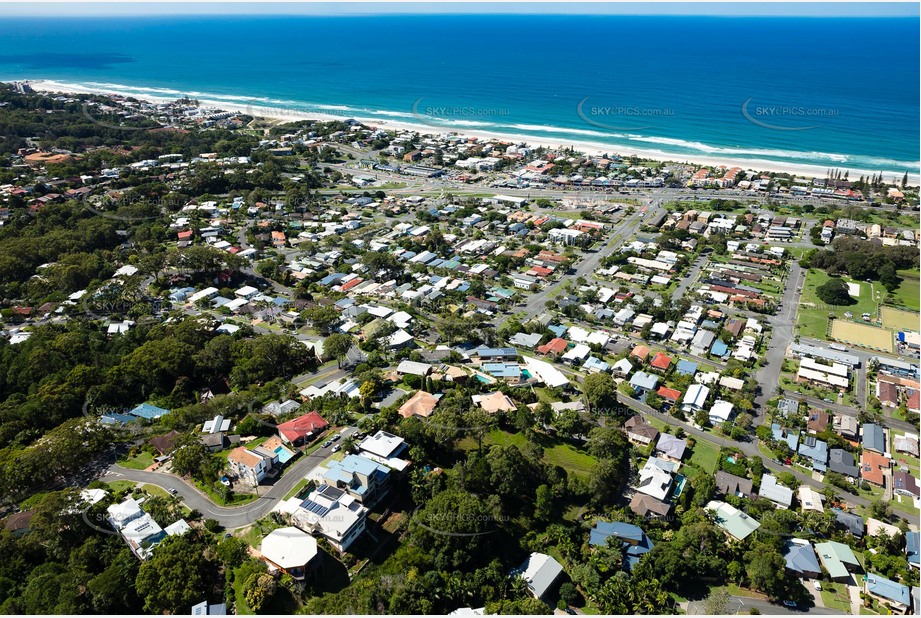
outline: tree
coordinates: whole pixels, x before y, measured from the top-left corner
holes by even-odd
[[[839,306],[846,306],[856,304],[857,300],[850,296],[846,282],[842,279],[838,277],[832,277],[825,283],[816,288],[816,294],[821,300],[830,305]]]
[[[534,518],[540,521],[547,521],[551,518],[554,508],[554,499],[549,486],[545,484],[541,484],[536,491],[534,513]]]
[[[341,369],[341,362],[347,355],[353,344],[352,336],[344,333],[335,333],[328,336],[324,341],[323,346],[324,354],[337,359],[337,366]]]
[[[592,500],[598,504],[612,504],[620,495],[620,489],[626,479],[626,467],[622,461],[610,460],[600,460],[591,469],[589,480],[589,489]]]
[[[629,443],[624,433],[620,429],[608,426],[609,427],[597,427],[592,429],[589,433],[586,445],[586,450],[593,456],[598,459],[615,459],[622,456],[630,450]]]
[[[727,615],[732,613],[735,608],[735,604],[726,587],[719,587],[712,590],[709,594],[703,601],[703,613],[713,615]]]
[[[617,388],[612,376],[604,372],[597,372],[586,377],[583,382],[583,391],[592,407],[599,411],[607,410],[611,409],[616,401]]]
[[[762,544],[746,554],[745,558],[748,562],[747,569],[748,577],[754,587],[774,598],[779,598],[784,589],[785,579],[785,561],[782,555],[775,548]]]
[[[135,583],[137,592],[144,600],[144,612],[156,614],[170,613],[178,614],[187,612],[189,607],[196,604],[204,597],[207,590],[205,576],[212,567],[204,556],[204,544],[191,533],[179,536],[169,536],[161,542],[148,560],[141,564]]]
[[[330,305],[322,306],[318,305],[307,309],[303,313],[303,318],[313,326],[320,334],[325,336],[331,334],[334,326],[340,319],[339,313],[334,306]]]
[[[274,577],[267,573],[252,573],[243,584],[244,596],[249,607],[255,612],[259,612],[269,602],[276,592],[277,587]]]

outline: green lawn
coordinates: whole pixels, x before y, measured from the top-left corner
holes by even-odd
[[[124,490],[133,488],[136,484],[135,482],[126,480],[124,481],[112,481],[107,483],[107,484],[113,492],[119,492]]]
[[[145,451],[135,457],[121,460],[117,463],[120,465],[127,468],[140,470],[144,470],[153,464],[153,455]]]
[[[822,582],[822,587],[821,596],[826,608],[833,609],[844,612],[846,614],[850,614],[850,601],[846,586],[840,583],[826,582]]]
[[[921,278],[903,276],[901,284],[889,298],[891,304],[902,307],[914,310],[921,310]]]
[[[287,500],[297,495],[300,491],[304,489],[308,482],[306,478],[302,479],[285,495],[284,500]]]
[[[170,494],[165,490],[158,486],[150,484],[141,485],[141,489],[145,491],[152,496],[156,496],[165,498],[169,498]]]
[[[825,272],[817,269],[811,269],[807,274],[800,301],[797,317],[797,334],[808,337],[822,340],[826,339],[826,330],[830,313],[839,319],[844,319],[845,312],[849,311],[858,319],[863,312],[870,313],[874,320],[877,315],[878,304],[872,299],[871,284],[864,282],[860,282],[860,294],[856,304],[845,306],[828,306],[818,297],[815,290],[830,278]],[[878,283],[873,283],[872,290],[885,291]],[[852,279],[842,277],[843,281],[854,283]]]
[[[561,466],[569,472],[579,477],[586,478],[596,462],[595,458],[577,449],[564,441],[540,434],[540,443],[544,450],[544,461],[549,464]],[[495,429],[484,437],[483,444],[514,445],[521,449],[525,446],[527,441],[522,433],[511,433],[499,429]],[[477,447],[476,438],[469,436],[457,443],[459,447],[466,450],[471,450]]]
[[[711,442],[695,437],[696,443],[692,450],[692,454],[689,463],[711,474],[716,471],[719,454],[719,447]]]

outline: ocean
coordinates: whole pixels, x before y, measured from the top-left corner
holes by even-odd
[[[0,18],[0,81],[39,79],[146,96],[190,96],[215,103],[262,106],[289,112],[313,112],[431,126],[433,133],[465,130],[527,136],[536,140],[603,143],[613,152],[656,151],[676,158],[700,156],[737,161],[753,160],[914,174],[919,166],[919,37],[916,18],[814,18],[508,15],[403,15],[358,17],[254,17]]]

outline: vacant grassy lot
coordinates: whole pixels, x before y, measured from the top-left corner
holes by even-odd
[[[594,457],[561,440],[545,435],[540,435],[540,443],[544,450],[544,461],[549,464],[561,466],[570,473],[583,478],[587,478],[596,461]],[[526,443],[526,439],[522,433],[512,433],[499,429],[495,429],[483,438],[484,446],[493,444],[502,445],[514,445],[521,449]],[[477,443],[475,438],[468,436],[459,442],[457,446],[468,451],[477,447]]]
[[[140,470],[144,470],[153,464],[153,455],[147,452],[142,452],[135,457],[121,460],[117,463],[123,467]]]
[[[695,437],[696,443],[692,450],[692,454],[689,463],[702,470],[711,474],[715,472],[717,466],[719,454],[719,447],[712,443]]]

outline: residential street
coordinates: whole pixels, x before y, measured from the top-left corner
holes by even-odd
[[[143,471],[125,468],[114,463],[100,479],[104,481],[127,480],[156,485],[165,489],[177,491],[180,498],[189,508],[200,511],[204,517],[214,519],[227,529],[234,529],[248,525],[264,516],[309,473],[324,460],[331,455],[334,445],[316,450],[312,454],[297,460],[272,486],[260,486],[260,498],[251,503],[235,507],[219,507],[205,494],[177,476],[167,473]],[[342,435],[344,440],[357,431],[357,427],[348,427]]]

